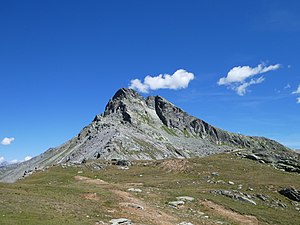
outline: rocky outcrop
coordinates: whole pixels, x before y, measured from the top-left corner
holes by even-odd
[[[238,201],[244,202],[249,204],[256,205],[256,202],[250,198],[252,198],[252,196],[246,194],[241,192],[225,190],[214,190],[210,192],[217,195],[220,195],[225,196]]]
[[[50,149],[44,153],[28,161],[21,163],[17,166],[3,167],[0,171],[0,181],[7,182],[13,182],[22,177],[25,171],[32,171],[39,170],[54,164],[63,164],[67,163],[76,164],[80,164],[90,160],[104,159],[109,160],[113,159],[120,160],[140,160],[174,158],[185,158],[203,156],[224,152],[229,152],[238,149],[261,149],[265,152],[275,151],[282,152],[290,152],[290,150],[275,141],[260,137],[253,137],[236,134],[225,131],[210,125],[206,122],[190,115],[181,109],[159,96],[151,96],[145,99],[135,91],[131,89],[122,88],[110,99],[103,113],[96,116],[90,124],[82,129],[79,134],[60,146],[55,148]]]
[[[285,196],[294,201],[300,202],[300,191],[292,187],[288,187],[290,188],[285,188],[279,191],[279,193]]]
[[[276,168],[282,170],[289,172],[293,172],[300,173],[300,155],[298,152],[294,151],[287,151],[275,149],[269,149],[267,152],[266,150],[262,148],[257,148],[259,149],[247,149],[237,153],[237,155],[241,156],[241,157],[249,159],[260,162],[260,163],[267,164],[271,165]]]
[[[199,137],[207,140],[216,144],[225,144],[237,147],[244,148],[253,148],[276,149],[286,149],[284,146],[274,141],[261,137],[251,137],[233,133],[229,132],[223,130],[210,125],[202,120],[189,115],[181,109],[175,106],[160,96],[155,96],[155,106],[156,112],[159,117],[166,127],[178,130],[185,134],[190,134],[195,137]]]

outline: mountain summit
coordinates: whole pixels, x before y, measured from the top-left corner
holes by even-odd
[[[142,160],[172,158],[183,158],[196,157],[237,150],[246,149],[257,149],[265,151],[289,151],[286,147],[273,140],[261,137],[252,137],[228,132],[210,125],[204,121],[190,115],[160,96],[150,96],[145,99],[142,96],[132,89],[123,88],[118,90],[105,107],[105,111],[101,114],[96,116],[92,122],[81,130],[79,134],[60,146],[55,148],[51,148],[42,154],[30,160],[17,165],[11,165],[0,172],[0,181],[7,182],[13,182],[22,177],[26,172],[41,169],[51,165],[69,163],[79,164],[89,160],[105,159],[106,160],[115,159]]]

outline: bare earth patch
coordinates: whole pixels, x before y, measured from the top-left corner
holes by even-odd
[[[109,183],[104,181],[100,179],[92,179],[87,177],[81,176],[75,176],[75,178],[74,176],[75,180],[82,181],[89,184],[93,184],[104,185],[108,185]]]
[[[123,201],[118,204],[121,206],[123,212],[125,213],[124,217],[128,217],[134,221],[136,220],[145,222],[147,221],[152,223],[150,224],[165,225],[174,225],[180,220],[176,217],[168,214],[154,207],[149,205],[142,200],[130,193],[116,189],[116,185],[111,185],[103,180],[97,179],[91,179],[87,177],[79,176],[75,176],[74,178],[79,181],[89,184],[97,184],[102,186],[102,184],[104,188],[109,188],[112,193],[116,195]],[[84,194],[83,197],[94,200],[97,198],[97,195],[91,194]]]
[[[246,225],[257,225],[259,224],[258,220],[255,216],[247,215],[243,215],[233,211],[229,209],[227,209],[223,206],[215,203],[211,201],[205,200],[206,201],[201,201],[201,204],[210,211],[223,217],[235,222],[239,224]]]
[[[96,193],[84,193],[86,194],[82,194],[81,197],[86,199],[93,200],[99,200],[99,198]]]
[[[189,168],[189,164],[188,160],[184,159],[172,159],[168,160],[161,162],[160,167],[168,171],[169,172],[184,172],[188,170]]]

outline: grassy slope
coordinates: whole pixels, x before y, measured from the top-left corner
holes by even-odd
[[[259,163],[250,160],[240,159],[230,154],[221,154],[203,158],[190,159],[186,165],[180,160],[167,164],[159,162],[151,162],[145,165],[141,163],[131,166],[129,170],[120,170],[115,166],[110,166],[102,170],[94,170],[89,167],[79,168],[67,167],[69,168],[54,167],[44,172],[39,172],[25,179],[14,184],[0,184],[0,224],[93,224],[97,221],[108,221],[113,218],[125,216],[136,222],[146,222],[132,215],[128,214],[119,206],[120,198],[112,193],[110,189],[94,184],[88,184],[74,180],[74,176],[80,175],[92,178],[100,178],[114,185],[114,188],[125,191],[133,185],[128,183],[144,183],[140,188],[144,191],[135,195],[146,203],[178,218],[178,222],[189,221],[195,224],[210,223],[221,221],[228,223],[233,223],[230,218],[224,218],[210,211],[201,204],[201,200],[207,199],[243,214],[256,216],[261,223],[278,224],[300,224],[300,214],[286,197],[279,195],[277,191],[282,187],[293,186],[300,189],[300,182],[299,175],[280,171]],[[263,201],[256,199],[256,206],[232,200],[226,197],[213,195],[209,191],[213,189],[222,189],[231,190],[236,189],[239,184],[244,185],[240,191],[251,194],[266,194],[275,199],[281,200],[281,202],[287,204],[287,208],[272,208]],[[196,197],[196,201],[189,203],[180,210],[171,208],[165,203],[176,199],[175,197],[185,195]],[[233,181],[235,185],[208,183],[212,172],[219,172],[220,176],[214,178],[216,180]],[[96,193],[97,199],[86,199],[81,196],[88,193]],[[207,220],[200,217],[198,211],[203,212],[211,218]],[[253,187],[253,191],[246,190]],[[145,224],[151,224],[150,220]],[[82,175],[77,173],[83,171]]]

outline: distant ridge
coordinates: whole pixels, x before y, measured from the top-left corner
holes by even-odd
[[[292,151],[278,142],[262,137],[257,137],[249,136],[228,132],[210,125],[206,122],[190,115],[160,96],[150,96],[145,99],[134,90],[125,88],[120,88],[109,101],[103,113],[96,116],[92,122],[81,130],[79,134],[58,147],[52,148],[28,161],[15,165],[11,165],[0,170],[0,181],[5,182],[13,182],[22,177],[31,171],[42,169],[51,165],[68,163],[79,164],[88,160],[107,159],[105,160],[115,159],[142,160],[172,158],[184,158],[204,156],[214,154],[239,150],[246,150],[257,149],[268,152],[280,151],[289,152]]]

